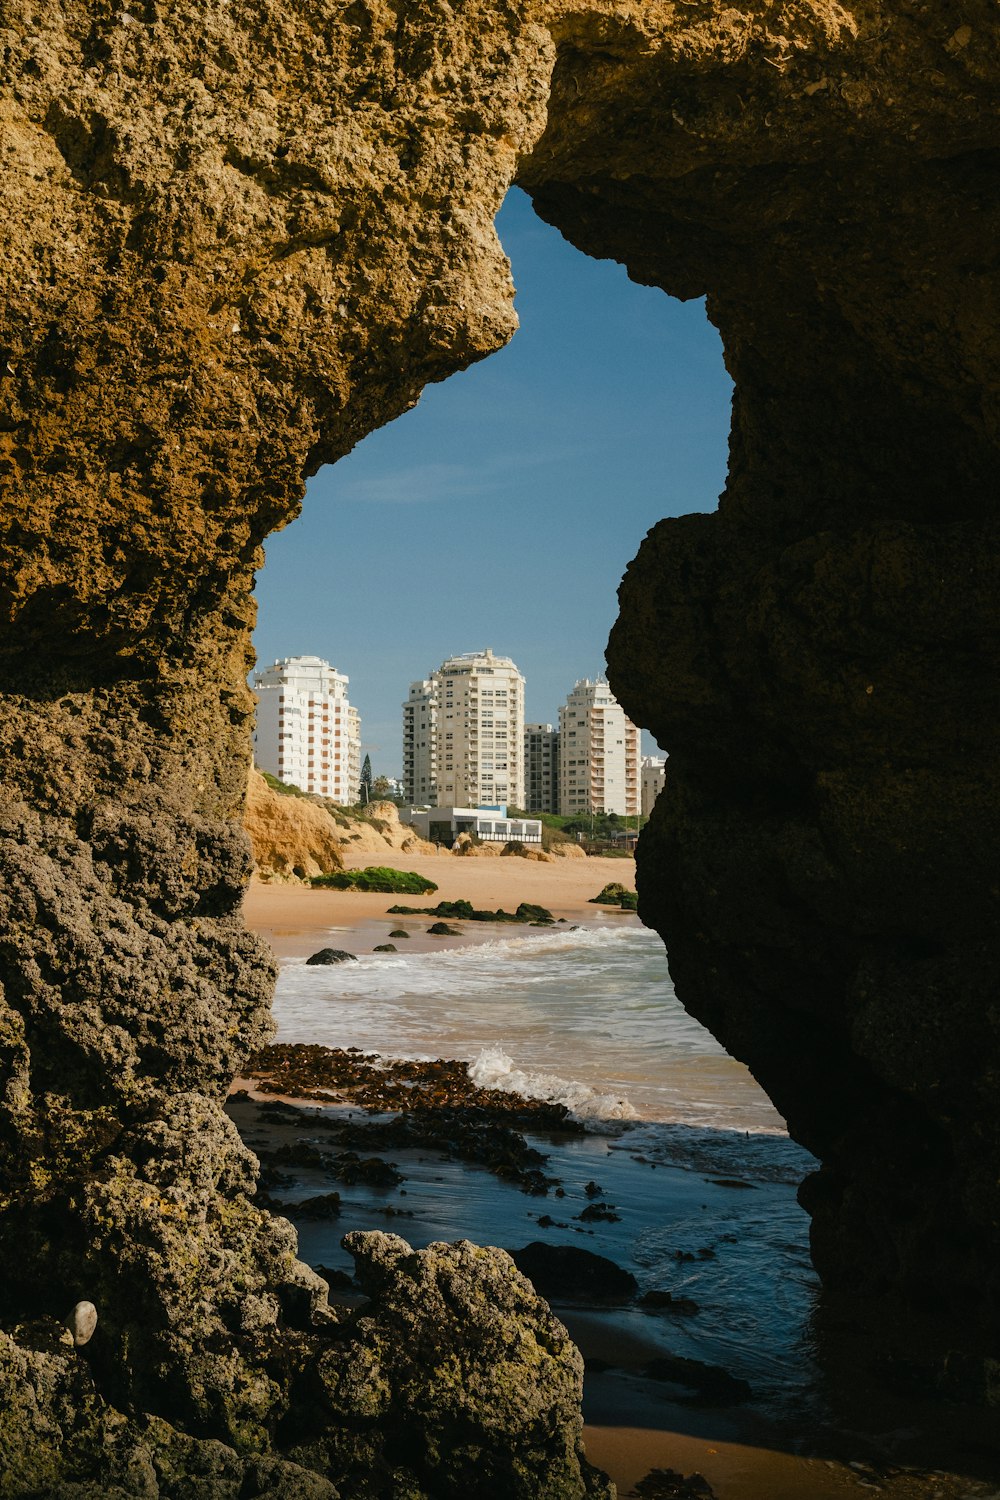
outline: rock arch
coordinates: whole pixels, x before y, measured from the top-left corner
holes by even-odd
[[[238,819],[246,780],[251,580],[263,537],[296,514],[304,477],[414,402],[421,388],[499,346],[514,328],[508,271],[491,222],[512,179],[579,246],[681,296],[708,292],[737,384],[730,483],[719,515],[663,524],[630,569],[610,658],[618,693],[671,750],[671,788],[641,855],[642,912],[667,935],[685,1001],[752,1067],[826,1166],[809,1194],[823,1271],[925,1297],[928,1266],[995,1333],[998,1147],[991,1092],[996,1073],[995,424],[987,313],[996,288],[993,99],[996,53],[984,0],[973,0],[956,29],[943,7],[664,3],[327,0],[9,1],[1,17],[6,319],[0,348],[2,549],[0,1154],[1,1372],[13,1411],[2,1438],[30,1488],[65,1473],[67,1436],[120,1453],[121,1488],[160,1442],[182,1465],[188,1434],[225,1441],[236,1488],[250,1482],[247,1453],[281,1444],[280,1419],[323,1331],[322,1290],[295,1258],[292,1235],[249,1203],[254,1166],[220,1112],[228,1079],[268,1028],[271,963],[239,918],[248,858]],[[85,1364],[51,1344],[51,1318],[91,1300],[102,1318]],[[570,1370],[559,1415],[567,1496],[598,1484],[575,1460]],[[352,1460],[314,1436],[296,1450],[308,1468],[337,1473]],[[389,1285],[402,1253],[393,1244],[364,1250],[373,1284]],[[140,1439],[114,1405],[172,1418]]]

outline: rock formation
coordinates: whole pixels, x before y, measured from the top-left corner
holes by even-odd
[[[995,1119],[995,559],[988,311],[996,283],[991,84],[998,58],[987,5],[848,8],[827,0],[721,9],[705,0],[513,0],[272,4],[272,0],[9,0],[0,13],[6,319],[0,340],[0,607],[5,696],[0,704],[0,1259],[0,1494],[39,1493],[98,1472],[99,1494],[175,1494],[186,1470],[219,1474],[217,1494],[362,1494],[335,1432],[360,1430],[416,1389],[412,1349],[396,1349],[386,1375],[358,1349],[357,1380],[322,1385],[338,1335],[287,1225],[252,1206],[255,1163],[221,1113],[227,1081],[268,1036],[272,962],[239,917],[251,857],[240,823],[248,766],[250,592],[263,538],[296,514],[305,477],[412,404],[423,387],[499,347],[515,328],[509,272],[491,221],[515,176],[577,245],[683,297],[708,292],[737,383],[731,480],[720,515],[670,523],[651,536],[630,576],[612,658],[617,692],[671,751],[671,790],[642,853],[643,913],[668,935],[681,994],[762,1079],[801,1137],[828,1163],[810,1194],[821,1267],[923,1295],[928,1268],[985,1327],[996,1314],[999,1147]],[[591,1487],[563,1396],[548,1414],[549,1450],[528,1443],[515,1380],[483,1472],[524,1451],[527,1494],[580,1497]],[[293,1433],[292,1392],[326,1389],[328,1439]],[[60,1342],[67,1310],[83,1300],[97,1308],[96,1334],[78,1353]],[[446,1458],[412,1473],[408,1496],[458,1494]],[[484,1336],[476,1355],[487,1399],[498,1342]],[[439,1382],[424,1415],[430,1432],[450,1396]],[[395,1261],[419,1299],[432,1288],[399,1254]]]
[[[440,847],[420,837],[415,828],[401,821],[397,805],[388,801],[372,801],[362,817],[349,819],[338,818],[343,857],[354,863],[359,862],[363,856],[366,862],[391,863],[389,856],[395,853],[436,855],[441,852]]]
[[[269,787],[260,772],[250,771],[243,822],[251,844],[255,877],[265,882],[297,883],[343,868],[345,861],[371,857],[384,864],[393,853],[438,853],[437,847],[421,839],[414,829],[400,822],[398,808],[392,802],[372,802],[366,817],[354,817],[315,798],[282,794]]]
[[[670,749],[670,784],[643,839],[638,864],[641,916],[664,934],[682,1001],[754,1072],[822,1168],[804,1187],[816,1264],[828,1285],[897,1298],[945,1317],[944,1342],[1000,1353],[1000,1130],[991,1100],[1000,1068],[996,853],[1000,822],[998,762],[997,344],[989,332],[997,297],[995,161],[997,33],[977,6],[954,20],[943,11],[818,5],[783,14],[778,36],[719,34],[716,66],[697,56],[645,65],[670,85],[671,109],[643,116],[626,181],[616,172],[621,146],[599,116],[611,105],[613,68],[604,62],[555,82],[549,129],[528,167],[539,208],[585,250],[624,259],[636,277],[682,295],[707,292],[735,382],[730,477],[717,514],[659,523],[627,573],[609,655],[612,683],[630,713]]]
[[[298,882],[342,868],[343,862],[337,824],[325,809],[308,799],[280,794],[271,789],[258,772],[252,770],[248,782],[244,826],[250,839],[255,875],[265,881],[279,880]]]

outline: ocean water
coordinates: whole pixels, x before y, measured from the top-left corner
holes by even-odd
[[[456,1058],[468,1062],[478,1084],[561,1102],[592,1126],[651,1122],[783,1136],[784,1124],[754,1080],[676,1000],[660,937],[636,924],[509,932],[505,929],[474,945],[411,953],[360,955],[358,962],[324,967],[293,960],[283,965],[273,1006],[281,1041],[309,1041],[335,1047],[354,1046],[389,1057]]]
[[[585,1138],[536,1139],[566,1196],[532,1199],[477,1169],[409,1153],[400,1156],[406,1195],[347,1190],[342,1219],[334,1226],[300,1225],[303,1253],[316,1264],[347,1266],[338,1241],[347,1227],[370,1227],[384,1212],[406,1215],[388,1225],[417,1245],[463,1237],[509,1247],[536,1238],[582,1245],[631,1269],[643,1289],[665,1288],[701,1304],[698,1318],[664,1323],[635,1310],[615,1313],[616,1330],[628,1329],[647,1354],[657,1345],[724,1365],[751,1381],[773,1412],[812,1386],[805,1325],[816,1286],[807,1249],[807,1219],[795,1200],[795,1185],[815,1166],[811,1157],[787,1138],[783,1122],[752,1077],[682,1008],[673,991],[662,941],[635,921],[598,919],[582,927],[538,930],[466,927],[466,945],[433,950],[361,955],[355,963],[308,967],[303,956],[284,961],[274,1003],[279,1040],[358,1048],[390,1058],[459,1058],[479,1084],[564,1103],[589,1129]],[[596,1179],[620,1218],[590,1224],[579,1217],[590,1201],[586,1185]],[[292,1198],[329,1189],[319,1175],[288,1190]],[[331,944],[350,946],[350,935],[330,931]],[[399,922],[422,936],[427,923]]]
[[[662,942],[630,917],[596,917],[582,926],[528,931],[466,924],[455,946],[426,950],[426,921],[397,920],[414,933],[413,952],[359,954],[358,962],[313,968],[304,959],[319,943],[316,932],[281,935],[300,952],[282,963],[274,1005],[279,1040],[358,1048],[390,1058],[459,1058],[481,1085],[562,1102],[589,1127],[585,1135],[528,1135],[545,1156],[550,1192],[533,1197],[477,1166],[425,1148],[402,1148],[392,1154],[403,1178],[397,1185],[342,1184],[321,1167],[296,1167],[294,1180],[274,1191],[287,1204],[336,1189],[343,1201],[339,1219],[297,1221],[301,1255],[314,1266],[351,1269],[341,1238],[348,1230],[380,1228],[401,1234],[414,1246],[462,1238],[513,1249],[535,1240],[588,1248],[633,1272],[641,1291],[668,1291],[697,1305],[696,1314],[674,1318],[634,1305],[597,1310],[554,1297],[557,1312],[592,1360],[584,1387],[584,1414],[593,1431],[664,1438],[654,1462],[676,1464],[678,1432],[713,1483],[721,1446],[734,1442],[735,1468],[720,1470],[721,1494],[751,1500],[773,1493],[785,1500],[831,1500],[876,1488],[902,1500],[982,1496],[984,1489],[965,1475],[864,1468],[861,1433],[872,1430],[876,1453],[922,1431],[866,1389],[861,1413],[854,1382],[829,1373],[830,1329],[816,1318],[818,1286],[808,1253],[808,1219],[796,1201],[796,1186],[817,1164],[795,1143],[753,1077],[683,1010],[672,989]],[[667,1353],[721,1366],[750,1384],[751,1397],[740,1407],[702,1413],[688,1392],[647,1378],[646,1361]],[[259,1116],[252,1101],[236,1099],[230,1105],[250,1144],[266,1151],[291,1133],[309,1139],[309,1124]],[[347,948],[385,942],[385,919],[368,930],[329,928],[322,941]],[[766,1462],[777,1453],[788,1470],[783,1488],[747,1471],[742,1452]],[[834,1340],[861,1339],[851,1356],[868,1369],[864,1328],[834,1332]],[[609,1450],[606,1460],[623,1485],[637,1476]],[[611,1217],[588,1219],[596,1188]],[[327,1150],[330,1140],[317,1128],[314,1143]],[[833,1370],[856,1367],[838,1355]]]

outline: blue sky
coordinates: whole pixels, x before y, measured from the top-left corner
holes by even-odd
[[[416,408],[364,440],[352,453],[310,480],[302,516],[266,544],[266,564],[256,579],[259,613],[255,644],[260,665],[293,654],[318,654],[350,677],[349,697],[362,714],[362,735],[376,773],[398,774],[401,761],[401,708],[410,682],[436,668],[449,655],[488,647],[513,658],[526,678],[527,719],[557,723],[558,708],[577,679],[603,672],[605,641],[616,614],[618,582],[647,530],[661,517],[714,509],[725,480],[731,384],[723,366],[720,341],[700,301],[684,303],[630,282],[621,266],[584,257],[534,214],[527,196],[515,189],[507,197],[496,224],[512,266],[521,328],[507,348],[425,392]]]

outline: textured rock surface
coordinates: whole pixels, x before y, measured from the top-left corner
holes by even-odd
[[[270,1034],[271,957],[239,917],[251,856],[240,821],[247,778],[251,589],[262,537],[296,513],[305,475],[414,402],[421,387],[500,345],[514,328],[509,272],[491,225],[520,153],[541,127],[551,45],[517,10],[419,5],[406,20],[390,5],[183,3],[14,0],[0,11],[5,214],[0,453],[0,611],[5,694],[0,710],[0,1259],[0,1327],[64,1314],[78,1299],[94,1302],[100,1321],[86,1358],[104,1400],[156,1414],[244,1451],[268,1448],[286,1410],[297,1341],[286,1320],[310,1274],[296,1262],[292,1229],[251,1205],[256,1167],[220,1107],[233,1072]]]
[[[341,825],[342,852],[345,860],[355,866],[364,858],[365,863],[392,863],[387,857],[396,852],[418,854],[437,854],[441,852],[438,846],[420,837],[414,827],[400,821],[400,811],[393,802],[374,801],[369,804],[364,817],[353,819]]]
[[[272,1341],[267,1353],[293,1398],[274,1415],[284,1455],[245,1452],[246,1445],[190,1435],[160,1418],[126,1417],[103,1398],[92,1370],[60,1340],[60,1326],[45,1318],[0,1335],[0,1497],[43,1494],[57,1500],[105,1500],[105,1496],[166,1500],[333,1500],[339,1496],[418,1500],[479,1495],[485,1500],[613,1500],[607,1481],[586,1463],[580,1442],[583,1363],[568,1334],[504,1252],[463,1243],[433,1245],[417,1253],[395,1235],[355,1233],[348,1238],[368,1300],[357,1313],[305,1319],[303,1332]],[[306,1301],[326,1289],[315,1276],[301,1287]]]
[[[636,277],[681,295],[707,292],[735,382],[730,478],[718,514],[660,523],[627,573],[609,655],[612,683],[630,713],[670,750],[671,779],[639,851],[640,914],[664,934],[681,998],[752,1069],[824,1168],[806,1187],[816,1261],[828,1283],[897,1294],[947,1315],[947,1338],[1000,1346],[1000,1133],[993,1105],[1000,1073],[996,852],[1000,823],[998,768],[997,343],[989,331],[997,308],[996,33],[983,6],[954,17],[942,8],[811,6],[752,19],[685,9],[707,50],[675,38],[636,68],[669,92],[669,108],[639,107],[627,120],[629,176],[622,176],[623,132],[614,127],[617,63],[557,67],[550,128],[527,168],[537,205],[583,249],[624,259]]]
[[[319,1450],[305,1440],[291,1450],[295,1457],[339,1475],[348,1493],[373,1473],[391,1476],[385,1486],[388,1495],[483,1496],[485,1500],[610,1500],[613,1490],[585,1461],[580,1440],[583,1363],[568,1334],[504,1251],[469,1244],[434,1244],[416,1253],[399,1236],[377,1233],[349,1234],[344,1241],[356,1260],[358,1282],[372,1300],[320,1361]]]
[[[811,1196],[823,1269],[923,1293],[928,1268],[985,1327],[995,1314],[998,1223],[996,1085],[995,460],[989,330],[996,285],[991,81],[998,61],[985,0],[969,0],[959,21],[942,6],[849,9],[821,0],[782,7],[555,0],[549,3],[215,0],[9,0],[0,13],[5,322],[0,341],[0,611],[5,693],[0,710],[0,1312],[16,1386],[36,1394],[3,1414],[10,1494],[19,1432],[50,1466],[21,1488],[42,1490],[99,1409],[147,1411],[185,1431],[203,1456],[211,1442],[245,1456],[285,1443],[290,1391],[318,1367],[302,1306],[322,1322],[322,1292],[296,1260],[292,1232],[251,1205],[255,1166],[220,1112],[228,1079],[269,1034],[270,960],[238,914],[251,860],[240,822],[248,762],[248,644],[261,539],[296,513],[304,476],[413,403],[421,387],[498,347],[514,328],[509,275],[491,221],[515,173],[576,244],[682,296],[708,291],[737,382],[732,477],[721,514],[660,528],[631,572],[613,658],[618,692],[671,751],[672,787],[643,850],[643,912],[667,933],[682,994],[759,1076],[827,1167]],[[100,1321],[82,1367],[31,1342],[78,1300],[93,1301]],[[152,1495],[138,1459],[118,1488]]]

